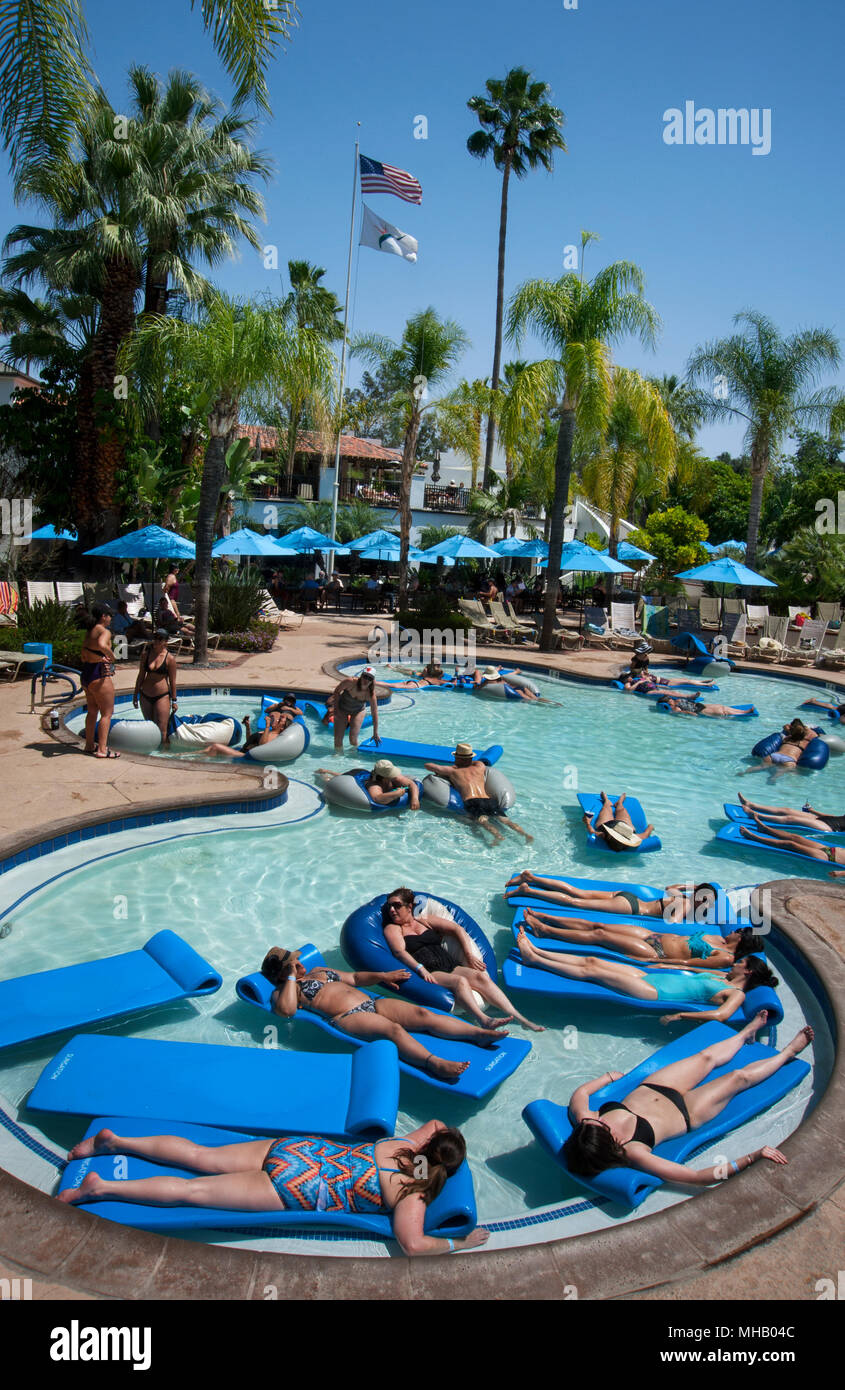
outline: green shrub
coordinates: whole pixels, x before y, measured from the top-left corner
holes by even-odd
[[[221,633],[246,633],[260,611],[265,582],[259,573],[241,571],[230,574],[214,574],[211,579],[209,601],[209,630]]]
[[[272,650],[279,630],[276,623],[262,620],[252,620],[245,630],[222,633],[220,637],[220,648],[249,653],[265,653]]]

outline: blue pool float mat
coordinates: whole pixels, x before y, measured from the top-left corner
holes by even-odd
[[[792,822],[784,821],[768,822],[766,813],[760,812],[760,816],[763,821],[777,826],[783,829],[794,829],[799,833],[811,839],[818,839],[823,842],[829,840],[837,841],[845,832],[825,831],[814,829],[800,822]],[[755,823],[741,805],[736,804],[724,803],[723,808],[730,821],[747,826],[753,829],[758,829]]]
[[[261,1212],[209,1208],[161,1207],[111,1200],[79,1204],[92,1214],[116,1223],[150,1231],[171,1231],[205,1229],[235,1231],[300,1229],[345,1231],[392,1239],[390,1215],[284,1210]],[[447,1180],[439,1196],[425,1209],[424,1228],[428,1236],[459,1237],[467,1234],[478,1224],[472,1177],[467,1161]],[[260,1136],[177,1122],[114,1116],[94,1119],[84,1135],[88,1138],[107,1127],[125,1138],[168,1133],[211,1147],[252,1140]],[[90,1171],[113,1181],[116,1167],[113,1154],[69,1161],[63,1173],[58,1191],[78,1188]],[[129,1154],[122,1162],[123,1178],[130,1181],[159,1176],[196,1177],[196,1171],[157,1163]]]
[[[531,942],[539,948],[566,954],[589,954],[629,964],[639,965],[648,964],[613,948],[591,943],[588,937],[581,943],[567,942],[559,938],[535,936],[529,926],[525,925],[526,932]],[[689,936],[698,931],[702,931],[709,935],[724,935],[726,929],[719,926],[711,927],[685,923],[677,928],[673,927],[669,934]],[[519,928],[524,922],[525,908],[518,908],[513,919],[512,928],[515,938]],[[606,914],[598,918],[599,924],[611,926],[623,920],[620,914]],[[657,924],[652,930],[658,935],[663,934],[660,929],[664,925],[657,918]],[[679,967],[683,969],[683,962],[679,962]],[[642,925],[641,921],[634,924]]]
[[[742,835],[740,823],[732,821],[717,832],[716,839],[737,846],[760,853],[769,853],[782,854],[797,858],[804,862],[826,870],[845,866],[832,864],[827,860],[819,860],[796,849],[775,846],[748,839]],[[806,832],[806,837],[813,840],[821,846],[826,846],[830,838]],[[765,834],[765,831],[760,831],[752,824],[749,828],[755,829],[755,833]]]
[[[614,921],[629,922],[636,925],[653,924],[661,919],[637,914],[613,913],[609,915],[603,910],[582,908],[577,905],[567,906],[549,901],[532,895],[529,886],[528,891],[509,897],[508,902],[513,906],[530,906],[568,916],[580,916],[597,922]],[[653,886],[570,876],[540,873],[539,876],[583,888],[615,892],[624,890],[645,901],[659,899],[664,896],[664,890]],[[724,889],[719,884],[712,884],[717,890],[716,921],[688,925],[711,931],[717,928],[730,930],[737,926],[750,925],[749,912],[734,907]],[[676,931],[684,931],[684,923],[672,928]]]
[[[400,1059],[399,1064],[400,1071],[436,1089],[477,1100],[486,1096],[517,1069],[531,1050],[532,1044],[527,1040],[509,1037],[490,1048],[481,1048],[470,1042],[444,1038],[411,1031],[410,1036],[427,1049],[450,1061],[470,1061],[470,1067],[453,1083],[432,1077],[419,1068]],[[262,974],[257,973],[240,978],[235,985],[238,998],[272,1014],[271,998],[275,988]],[[327,1019],[308,1010],[298,1009],[294,1018],[312,1023],[340,1042],[360,1049],[372,1045],[336,1027]],[[325,966],[325,961],[316,947],[309,943],[301,949],[300,960],[307,970]],[[364,990],[371,998],[382,997],[372,990]],[[446,1018],[452,1016],[441,1010],[434,1010]]]
[[[614,1167],[589,1179],[569,1171],[560,1150],[572,1132],[573,1127],[566,1107],[547,1099],[530,1102],[523,1111],[524,1120],[541,1145],[575,1182],[597,1194],[631,1209],[637,1208],[653,1190],[663,1185],[662,1179],[634,1168]],[[795,1058],[766,1080],[734,1097],[720,1114],[706,1124],[656,1146],[653,1154],[668,1161],[682,1163],[776,1103],[803,1080],[811,1068],[806,1061]],[[686,1058],[731,1036],[732,1030],[724,1024],[710,1021],[665,1045],[620,1079],[597,1090],[590,1095],[590,1109],[596,1111],[606,1100],[619,1101],[661,1068]],[[712,1080],[748,1063],[771,1056],[773,1050],[756,1041],[743,1046],[728,1064],[710,1073],[706,1080]]]
[[[637,834],[642,834],[650,823],[640,803],[635,797],[626,795],[624,803]],[[601,798],[598,794],[578,793],[578,799],[583,811],[593,819],[601,809],[602,803]],[[621,851],[625,853],[642,853],[660,850],[662,846],[659,836],[649,835],[635,851]],[[600,848],[609,853],[615,853],[608,846],[603,837],[587,832],[587,845],[592,848]],[[609,798],[615,804],[618,797],[614,795]]]
[[[142,948],[83,963],[16,977],[0,982],[0,1047],[10,1046],[54,1033],[179,1000],[213,993],[221,987],[222,977],[185,940],[166,928],[150,938]]]
[[[432,761],[444,764],[454,764],[454,746],[432,745],[393,739],[381,738],[377,744],[372,738],[359,745],[359,752],[371,753],[379,757],[390,757],[400,759],[422,761]],[[485,750],[472,749],[474,758],[493,765],[501,758],[504,749],[500,746],[494,745]]]
[[[741,710],[741,714],[729,716],[729,720],[738,720],[759,717],[759,712],[753,704],[744,704],[742,705],[734,705],[730,708]],[[666,714],[676,713],[663,704],[657,703],[655,706],[655,712]],[[707,703],[706,696],[710,692],[706,692],[700,703]],[[704,719],[714,716],[696,716]]]
[[[27,1104],[34,1109],[91,1116],[126,1111],[136,1117],[248,1129],[278,1135],[290,1133],[387,1137],[393,1135],[398,1106],[399,1075],[395,1044],[382,1039],[349,1055],[306,1054],[272,1049],[76,1034],[44,1068]]]
[[[541,996],[564,1000],[568,1003],[577,1002],[614,1004],[633,1011],[659,1015],[675,1012],[702,1012],[715,1007],[708,1002],[694,1003],[683,1001],[639,999],[595,983],[565,978],[542,968],[525,965],[515,948],[504,962],[502,974],[506,988]],[[764,1008],[769,1012],[768,1026],[782,1022],[783,1008],[774,990],[765,986],[759,986],[746,994],[743,1004],[732,1017],[738,1023],[747,1024],[759,1009]],[[595,954],[589,950],[581,954]],[[640,965],[644,969],[648,972],[648,966]]]

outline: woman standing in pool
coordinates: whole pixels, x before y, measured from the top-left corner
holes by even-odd
[[[426,982],[443,986],[455,995],[455,999],[485,1027],[490,1027],[491,1020],[474,998],[474,992],[512,1019],[534,1031],[544,1031],[543,1027],[531,1022],[517,1011],[489,975],[483,959],[468,933],[450,917],[430,914],[415,916],[414,911],[415,896],[412,890],[402,886],[388,895],[384,908],[384,937],[393,955]],[[444,937],[453,939],[460,952],[460,961],[451,956],[443,942]]]
[[[108,738],[114,709],[115,697],[113,679],[114,665],[110,631],[112,611],[108,605],[93,605],[90,613],[84,612],[81,617],[86,630],[81,653],[81,683],[86,697],[87,711],[85,725],[85,752],[99,758],[119,758],[121,753],[108,747]]]
[[[371,667],[367,667],[355,678],[344,679],[338,684],[327,702],[328,710],[333,717],[334,729],[334,752],[339,755],[343,749],[344,736],[348,728],[350,745],[357,749],[359,733],[369,704],[373,725],[373,741],[377,746],[380,742],[378,734],[378,709],[375,691],[375,674]]]
[[[526,964],[572,980],[598,985],[620,994],[646,1001],[663,1001],[674,1004],[690,1003],[711,1005],[711,1010],[673,1013],[661,1016],[661,1024],[690,1019],[700,1022],[708,1020],[727,1021],[742,1007],[747,992],[761,985],[774,989],[779,982],[764,962],[753,956],[736,962],[725,976],[703,970],[687,971],[659,961],[647,971],[626,964],[591,956],[564,955],[534,947],[521,926],[517,938],[518,948]]]
[[[155,723],[161,732],[162,746],[169,745],[170,720],[178,708],[176,697],[177,663],[168,648],[169,633],[163,628],[157,628],[151,641],[144,649],[140,662],[133,698],[133,706],[137,708],[139,704],[145,720]]]
[[[716,886],[706,883],[697,885],[675,884],[667,887],[662,897],[655,899],[641,899],[629,890],[615,890],[585,889],[561,879],[535,875],[530,870],[524,870],[509,880],[504,896],[506,901],[526,896],[567,906],[575,906],[585,910],[595,910],[660,918],[668,923],[689,921],[713,923],[718,897]]]
[[[735,1096],[767,1079],[806,1048],[814,1038],[813,1029],[806,1025],[786,1047],[774,1056],[738,1067],[713,1080],[707,1080],[711,1073],[730,1062],[766,1023],[766,1011],[761,1011],[751,1022],[732,1036],[684,1059],[655,1071],[648,1082],[639,1084],[620,1101],[607,1101],[595,1111],[591,1107],[591,1095],[610,1081],[620,1080],[623,1073],[609,1072],[576,1088],[569,1101],[569,1114],[575,1128],[561,1151],[571,1173],[588,1179],[617,1166],[633,1167],[669,1182],[705,1186],[732,1176],[764,1158],[781,1165],[789,1162],[779,1150],[766,1146],[745,1154],[729,1164],[695,1169],[653,1155],[656,1146],[704,1125],[720,1114]]]
[[[177,1136],[122,1137],[107,1128],[76,1145],[67,1156],[73,1160],[104,1154],[131,1154],[165,1165],[189,1169],[203,1175],[190,1179],[169,1176],[111,1181],[89,1172],[79,1188],[60,1192],[58,1201],[75,1204],[111,1199],[164,1207],[186,1206],[254,1212],[305,1211],[376,1214],[389,1212],[395,1237],[406,1255],[441,1255],[485,1245],[490,1233],[480,1226],[462,1238],[436,1238],[424,1234],[426,1209],[465,1160],[466,1146],[461,1132],[433,1119],[407,1135],[371,1144],[345,1144],[312,1136],[269,1140],[265,1138],[209,1148]]]
[[[535,936],[560,940],[580,945],[587,951],[595,944],[627,955],[645,963],[664,961],[675,962],[691,968],[700,968],[706,961],[706,968],[714,970],[729,970],[734,963],[747,955],[762,952],[763,943],[750,926],[722,935],[699,932],[688,935],[650,931],[645,927],[622,922],[610,925],[577,918],[537,912],[526,906],[524,913],[525,926]]]

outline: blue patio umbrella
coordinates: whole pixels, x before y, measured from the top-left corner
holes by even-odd
[[[497,551],[479,542],[464,534],[457,534],[421,552],[421,557],[450,558],[454,560],[475,558],[496,559],[501,558]]]
[[[398,545],[399,539],[395,534],[384,529],[377,529],[348,543],[348,551],[355,552],[362,551],[376,545]]]
[[[57,530],[51,525],[45,525],[32,532],[30,541],[65,541],[71,543],[75,543],[79,540],[76,533],[68,530]]]

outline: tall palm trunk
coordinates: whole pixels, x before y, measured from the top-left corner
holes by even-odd
[[[220,495],[226,475],[226,449],[237,428],[238,402],[226,398],[217,402],[208,419],[210,435],[205,453],[196,528],[196,557],[194,577],[195,635],[194,664],[204,664],[207,659],[207,648],[210,580],[215,523]]]
[[[764,445],[755,440],[752,444],[751,453],[751,489],[745,563],[750,569],[755,567],[764,485],[769,463],[768,451]]]
[[[501,198],[498,261],[497,304],[493,367],[491,381],[491,390],[496,391],[498,387],[501,359],[504,295],[505,248],[506,243],[508,200],[508,188],[513,152],[509,148],[506,152]],[[492,409],[488,417],[483,482],[484,489],[490,488],[492,475],[492,460],[495,437],[495,423]]]
[[[561,411],[555,466],[555,489],[552,507],[549,540],[549,551],[540,650],[551,651],[554,647],[554,629],[564,530],[564,522],[571,476],[575,420],[575,407],[565,401]]]
[[[411,515],[410,497],[412,476],[421,421],[421,413],[416,407],[412,413],[404,441],[400,487],[400,553],[398,605],[401,611],[407,604],[408,564],[408,556],[410,541]]]

